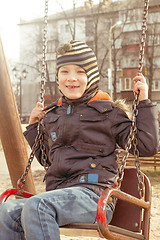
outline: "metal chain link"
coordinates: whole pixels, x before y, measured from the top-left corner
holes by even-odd
[[[139,60],[138,72],[140,72],[141,74],[143,67],[144,56],[145,44],[146,37],[147,25],[147,20],[148,12],[149,4],[149,0],[144,0],[144,11],[142,25],[141,43],[140,45]]]
[[[44,105],[45,86],[46,78],[47,77],[46,68],[47,67],[46,62],[47,44],[48,20],[48,0],[45,0],[45,4],[44,21],[43,38],[43,47],[42,64],[41,81],[41,85],[40,96],[41,102]],[[44,143],[44,128],[43,119],[39,122],[38,127],[38,131],[40,131],[42,132],[40,142],[41,158],[41,162],[43,166],[46,171],[48,170],[49,166],[47,162],[47,158],[46,149]]]
[[[41,77],[41,81],[40,98],[40,102],[44,104],[45,87],[46,77],[46,60],[47,44],[47,37],[48,21],[48,0],[45,0],[45,4],[44,19],[43,37],[43,43],[42,60],[42,66]]]
[[[142,32],[140,49],[139,56],[139,63],[138,72],[141,73],[142,73],[143,68],[144,56],[145,44],[146,38],[147,24],[147,20],[149,4],[149,0],[145,0],[144,3],[144,12],[142,26]],[[138,188],[139,194],[141,198],[144,196],[144,186],[142,173],[140,169],[139,151],[137,148],[138,143],[137,136],[137,128],[135,125],[134,137],[133,142],[134,148],[135,164],[137,171],[138,184]],[[135,102],[134,104],[137,109],[138,101],[138,94],[136,94],[135,98]],[[138,109],[136,114],[138,115]]]
[[[44,132],[44,128],[43,119],[40,121],[39,121],[37,129],[38,133],[35,139],[34,145],[32,146],[32,150],[29,157],[27,164],[27,165],[23,174],[19,180],[17,182],[17,188],[19,189],[23,189],[24,186],[28,175],[28,173],[31,167],[31,162],[32,164],[35,154],[35,153],[39,145],[41,152],[41,162],[47,172],[49,166],[47,162],[47,156],[45,147],[43,143],[43,141],[44,135],[43,137]],[[42,62],[41,81],[40,98],[40,102],[44,105],[45,86],[46,78],[46,61],[47,43],[47,38],[48,20],[48,0],[45,0],[44,22],[43,39],[43,45]]]
[[[44,136],[43,133],[40,139],[40,143],[41,157],[41,163],[46,171],[46,173],[49,168],[49,164],[47,162],[48,156],[47,158],[46,149],[44,143]],[[44,125],[43,128],[44,130]]]
[[[31,163],[33,162],[33,159],[35,155],[36,150],[39,144],[41,137],[41,133],[39,132],[36,137],[35,140],[33,147],[32,145],[32,150],[29,157],[27,164],[27,165],[23,174],[19,180],[17,182],[17,188],[19,189],[23,189],[24,186],[28,175],[28,173],[31,167]]]
[[[117,180],[117,187],[120,188],[123,178],[124,174],[124,170],[126,165],[126,161],[128,157],[129,153],[129,151],[131,148],[133,143],[134,148],[135,164],[137,171],[138,185],[138,189],[140,197],[141,198],[142,198],[144,194],[143,179],[142,173],[140,169],[139,151],[137,147],[138,144],[137,135],[136,118],[138,114],[138,108],[137,108],[139,103],[138,96],[138,94],[135,94],[135,97],[133,102],[132,111],[132,123],[126,146],[125,145],[125,150],[123,154],[121,162],[119,168],[119,172]],[[144,12],[142,26],[142,32],[140,48],[139,57],[139,63],[138,72],[141,73],[143,68],[144,55],[145,43],[146,38],[147,22],[148,9],[149,5],[149,0],[144,0]]]

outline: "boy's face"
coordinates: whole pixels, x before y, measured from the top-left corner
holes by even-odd
[[[86,73],[84,69],[77,65],[67,65],[60,67],[60,68],[58,72],[58,78],[59,88],[64,95],[65,96],[69,99],[77,99],[81,97],[85,91],[87,86],[87,83],[88,79]]]

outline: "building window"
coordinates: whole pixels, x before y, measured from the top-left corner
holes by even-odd
[[[133,82],[131,78],[121,78],[121,82],[120,87],[121,85],[121,91],[126,91],[134,89],[133,88],[133,83],[131,82]]]
[[[69,28],[69,24],[62,24],[64,25],[60,25],[60,31],[63,33],[68,33],[70,29]]]
[[[85,28],[86,32],[86,36],[91,36],[89,35],[93,34],[94,30],[94,24],[93,20],[86,20],[86,30]]]
[[[141,16],[142,14],[141,10],[133,9],[132,10],[124,11],[121,12],[123,13],[120,13],[119,19],[123,21],[124,22],[128,22],[126,23],[141,21]]]
[[[153,35],[155,34],[151,35],[149,35],[148,38],[148,45],[151,46],[154,44],[155,45],[160,45],[160,35],[158,34]]]
[[[131,89],[130,84],[130,79],[128,78],[126,78],[126,89],[128,89],[126,90]]]
[[[55,52],[55,42],[53,41],[48,41],[47,46],[48,53],[49,52]]]
[[[117,92],[118,94],[121,90],[121,79],[118,79],[120,80],[116,82]]]
[[[152,82],[152,90],[155,91],[160,91],[160,80],[156,80]]]

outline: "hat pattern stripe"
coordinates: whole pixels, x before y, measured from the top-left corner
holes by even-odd
[[[90,74],[89,76],[89,80],[90,82],[93,78],[98,77],[98,72],[97,72],[93,74]]]
[[[89,57],[93,58],[93,56],[95,60],[96,62],[96,57],[94,56],[93,55],[92,52],[88,51],[90,52],[83,52],[83,56],[81,52],[77,51],[73,54],[73,51],[71,55],[67,54],[58,56],[59,60],[58,58],[58,64],[63,58],[63,62],[68,60],[75,59],[76,61],[80,58],[81,59],[85,59],[83,60],[88,59],[89,61]]]
[[[71,51],[73,52],[66,52],[65,55],[61,54],[58,55],[58,57],[61,57],[70,55],[74,55],[75,57],[75,54],[80,54],[88,52],[89,52],[93,53],[89,50],[91,49],[84,48],[86,49],[82,48],[84,49],[76,49]]]
[[[86,70],[92,66],[95,65],[96,67],[96,63],[94,59],[94,57],[92,61],[90,60],[92,59],[86,59],[82,61],[79,61],[79,58],[77,62],[76,60],[76,65],[78,65],[85,69]],[[62,62],[58,64],[58,68],[62,66],[71,64],[75,64],[75,63],[74,59],[70,59],[70,60],[69,62],[69,58],[68,61],[66,61],[65,65],[64,62]],[[89,62],[89,66],[88,64]]]
[[[98,67],[93,66],[92,68],[88,69],[88,74],[90,74],[94,72],[98,72]]]
[[[81,46],[89,48],[88,45],[83,42],[79,41],[75,41],[74,43],[74,40],[72,40],[69,42],[72,46],[76,47],[74,46]]]
[[[90,82],[89,83],[87,86],[87,88],[88,90],[91,86],[92,85],[97,82],[99,81],[99,77],[98,77],[94,79]]]
[[[89,64],[91,65],[86,65],[85,63],[84,67],[87,72],[91,69],[95,68],[99,68],[97,67],[97,63],[94,61]]]

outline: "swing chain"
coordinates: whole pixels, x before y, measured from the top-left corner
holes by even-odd
[[[144,186],[142,173],[140,169],[140,168],[139,151],[137,147],[138,145],[137,134],[136,117],[138,114],[138,110],[137,108],[139,103],[138,98],[138,94],[136,94],[133,106],[133,112],[134,112],[133,116],[135,119],[136,120],[132,122],[136,122],[135,123],[133,131],[133,138],[132,143],[133,141],[134,154],[135,160],[135,164],[137,171],[138,186],[138,190],[140,198],[142,198],[144,195]]]
[[[147,24],[147,20],[149,4],[149,0],[144,0],[144,12],[142,26],[142,32],[140,49],[139,58],[139,68],[138,72],[141,73],[142,73],[143,67],[144,56],[145,44],[146,38]],[[135,164],[137,171],[138,184],[138,188],[139,194],[141,198],[144,196],[144,186],[142,173],[140,169],[139,151],[138,151],[137,147],[138,143],[136,135],[137,135],[137,126],[135,132],[135,133],[133,141],[134,148]],[[135,106],[138,105],[138,94],[136,94],[135,99]],[[137,109],[137,113],[138,115],[138,111]]]
[[[149,4],[149,0],[144,0],[144,12],[142,24],[142,28],[141,43],[140,47],[139,60],[139,65],[138,69],[140,69],[137,71],[141,73],[143,68],[144,55],[145,45],[146,36],[147,26],[147,19]]]
[[[36,149],[37,151],[38,146],[40,146],[41,152],[41,158],[42,164],[47,172],[49,166],[47,163],[47,156],[45,147],[43,143],[43,131],[44,127],[43,123],[43,119],[38,123],[37,130],[38,133],[35,139],[34,143],[32,147],[32,151],[31,152],[28,160],[27,165],[23,174],[19,180],[17,182],[17,188],[19,189],[23,189],[24,186],[32,163],[35,155]],[[44,20],[43,39],[43,47],[42,62],[41,81],[40,98],[40,102],[44,105],[45,86],[46,74],[46,61],[47,43],[47,37],[48,19],[48,0],[45,0],[45,9]]]
[[[48,0],[45,0],[45,4],[44,19],[43,37],[43,43],[42,60],[42,66],[41,77],[41,81],[40,98],[40,102],[44,104],[45,87],[46,77],[46,61],[47,45],[47,36],[48,20]]]
[[[48,20],[48,0],[45,0],[45,7],[44,22],[43,39],[43,49],[42,64],[41,81],[41,85],[40,96],[41,102],[44,106],[44,98],[45,90],[46,74],[46,70],[47,66],[46,62],[47,44],[47,38]],[[41,158],[41,162],[43,166],[46,171],[48,170],[49,166],[47,162],[47,158],[46,149],[44,143],[44,136],[42,132],[40,142]],[[44,128],[43,119],[39,122],[38,127],[38,131],[44,132]]]
[[[49,168],[49,164],[47,162],[48,157],[47,156],[46,152],[46,148],[44,144],[44,134],[41,134],[40,143],[41,158],[41,163],[43,166],[46,172],[47,172],[47,171]],[[44,131],[43,118],[41,121],[41,129],[43,129]],[[41,131],[42,133],[42,130]]]
[[[138,101],[138,97],[137,99],[135,98],[133,103],[132,110],[132,124],[130,130],[130,131],[127,142],[124,149],[125,149],[123,154],[121,162],[119,168],[118,176],[117,180],[117,184],[118,188],[120,188],[122,180],[123,180],[124,172],[124,170],[126,166],[126,161],[128,157],[129,153],[130,148],[131,150],[133,140],[136,138],[136,136],[135,138],[137,132],[136,123],[136,118],[138,114],[138,110],[137,107],[139,102]],[[134,146],[136,149],[137,152],[137,145],[134,145]]]
[[[44,140],[43,133],[44,133],[42,129],[44,129],[43,123],[42,119],[38,124],[38,125],[37,129],[38,133],[36,136],[34,144],[32,147],[32,150],[30,154],[29,159],[27,163],[27,165],[23,174],[20,179],[19,179],[17,183],[17,187],[19,190],[23,188],[25,184],[28,174],[29,171],[35,155],[35,153],[39,146],[40,146],[41,152],[41,162],[45,170],[47,171],[49,167],[49,164],[47,162],[47,157],[44,144],[43,143],[43,138]]]
[[[132,123],[127,143],[125,147],[125,150],[123,154],[121,162],[119,167],[119,171],[117,181],[117,187],[120,188],[123,178],[124,174],[124,170],[126,165],[126,161],[128,157],[129,153],[129,151],[131,148],[133,142],[135,160],[135,164],[137,171],[138,185],[138,189],[140,197],[141,199],[144,195],[144,189],[143,178],[142,173],[140,169],[139,150],[137,148],[138,142],[137,137],[137,133],[136,118],[138,114],[138,106],[139,102],[138,98],[139,94],[135,94],[135,97],[133,102],[132,111]],[[144,55],[145,43],[147,27],[147,19],[149,3],[149,0],[144,0],[144,12],[142,26],[142,32],[140,49],[139,58],[139,63],[138,72],[141,73],[143,68]]]
[[[19,180],[17,182],[17,187],[19,190],[23,189],[24,186],[28,175],[28,173],[31,167],[31,165],[33,161],[35,154],[36,150],[41,139],[41,135],[43,135],[39,132],[41,131],[39,131],[35,139],[34,145],[32,146],[32,150],[29,157],[27,164],[27,165],[23,174]]]

